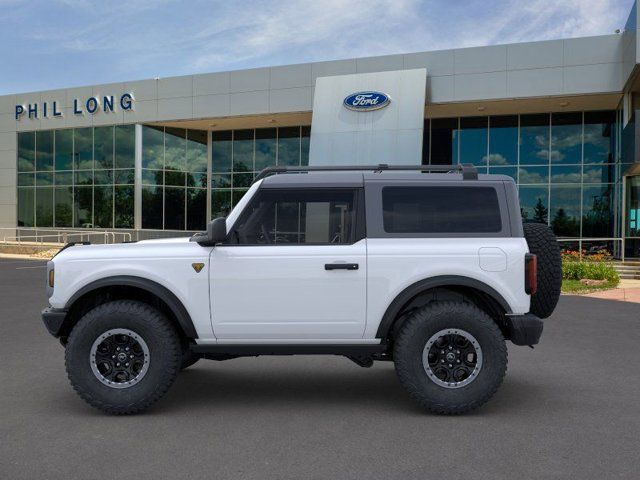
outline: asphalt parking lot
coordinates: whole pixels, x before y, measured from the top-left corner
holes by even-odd
[[[422,479],[637,478],[640,467],[640,304],[576,297],[563,297],[556,313],[546,323],[542,343],[535,350],[510,346],[507,379],[492,401],[476,413],[460,417],[439,417],[423,413],[412,403],[396,379],[392,364],[379,363],[366,370],[341,357],[261,357],[218,362],[202,361],[182,373],[166,397],[147,413],[132,417],[109,417],[87,406],[71,389],[64,370],[63,347],[46,332],[38,314],[45,304],[43,262],[0,259],[0,479],[176,478],[263,479],[307,478],[330,479]]]

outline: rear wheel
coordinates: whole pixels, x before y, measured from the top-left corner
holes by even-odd
[[[105,412],[115,414],[130,414],[143,411],[163,396],[176,378],[182,357],[179,337],[171,323],[158,310],[140,301],[120,300],[102,304],[85,314],[74,327],[66,344],[65,361],[69,380],[76,391],[87,403]]]
[[[547,225],[539,223],[523,223],[525,238],[531,253],[537,256],[537,292],[531,296],[530,312],[542,319],[549,317],[553,312],[560,297],[562,282],[562,264],[559,245],[556,237]]]
[[[402,385],[419,404],[431,412],[443,414],[461,414],[477,408],[486,402],[497,390],[505,375],[507,363],[507,351],[504,337],[495,322],[484,312],[471,304],[460,302],[437,302],[419,309],[408,318],[402,326],[394,345],[394,361],[397,374]]]

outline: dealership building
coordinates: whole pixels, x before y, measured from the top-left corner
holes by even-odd
[[[588,249],[607,248],[618,257],[640,257],[640,147],[635,113],[640,106],[640,55],[637,10],[635,5],[623,31],[610,35],[360,58],[136,81],[0,96],[0,237],[28,236],[30,232],[88,230],[131,232],[134,239],[183,234],[204,229],[208,219],[227,214],[247,190],[258,172],[268,166],[407,164],[442,165],[473,163],[480,172],[510,175],[518,185],[524,219],[548,223],[568,247]]]

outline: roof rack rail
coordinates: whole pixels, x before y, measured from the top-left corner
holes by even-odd
[[[275,174],[286,173],[301,173],[323,171],[371,171],[375,172],[390,171],[411,171],[447,173],[462,173],[463,180],[478,180],[478,172],[476,167],[471,164],[445,165],[399,165],[380,164],[372,166],[365,166],[361,165],[353,166],[274,166],[263,169],[255,178],[254,183],[262,179]]]

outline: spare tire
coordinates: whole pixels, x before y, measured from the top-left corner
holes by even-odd
[[[530,312],[541,318],[547,318],[553,313],[560,296],[562,281],[562,265],[559,245],[556,237],[547,225],[540,223],[523,223],[524,235],[531,253],[537,255],[537,291],[531,298]]]

